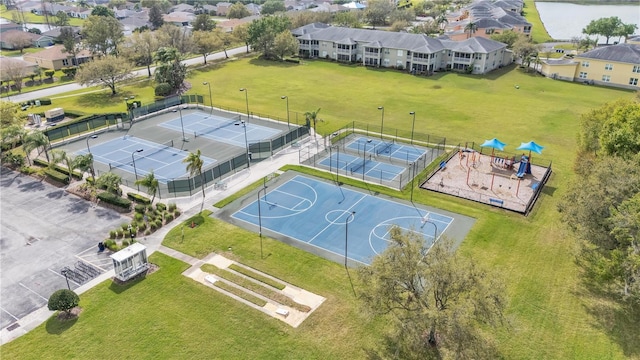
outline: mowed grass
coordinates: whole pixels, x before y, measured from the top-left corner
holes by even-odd
[[[541,157],[553,161],[554,172],[531,216],[525,217],[467,201],[415,189],[414,201],[474,217],[478,220],[458,251],[495,271],[506,281],[510,301],[507,311],[507,326],[496,331],[497,343],[505,358],[530,359],[620,359],[640,356],[638,319],[614,302],[586,291],[574,260],[574,239],[558,218],[556,206],[571,179],[580,114],[614,99],[634,97],[632,92],[554,81],[509,66],[486,76],[469,76],[450,73],[418,78],[396,71],[370,69],[320,61],[295,65],[240,59],[192,72],[188,80],[194,85],[190,93],[209,94],[202,81],[212,81],[213,104],[244,110],[245,98],[239,87],[248,88],[250,111],[285,116],[285,103],[279,96],[289,95],[290,109],[301,113],[321,107],[319,132],[327,133],[354,120],[380,126],[379,106],[385,106],[385,127],[411,129],[410,111],[416,111],[416,131],[447,137],[449,144],[467,141],[479,142],[495,137],[507,143],[511,152],[522,142],[533,140],[547,147]],[[365,321],[359,313],[343,267],[270,239],[264,239],[266,259],[260,259],[260,243],[257,235],[209,218],[206,226],[186,230],[184,243],[179,229],[173,229],[165,243],[198,257],[217,250],[246,264],[329,298],[297,331],[239,304],[216,298],[214,302],[223,302],[225,310],[209,311],[212,291],[180,276],[181,268],[157,273],[118,295],[105,283],[82,296],[83,313],[77,323],[57,336],[47,333],[47,324],[1,348],[3,358],[41,358],[53,353],[57,357],[90,357],[105,348],[97,339],[106,339],[127,350],[128,357],[150,358],[159,353],[166,357],[229,357],[208,351],[233,349],[244,358],[365,358],[364,350],[381,338],[382,324]],[[90,103],[84,95],[68,98],[70,107]],[[170,300],[173,286],[183,290],[171,304],[157,300],[165,295]],[[172,269],[175,262],[158,255],[153,261]],[[409,198],[408,189],[401,193],[389,190],[384,193]],[[242,324],[250,328],[244,332],[234,329]],[[96,105],[108,109],[117,103]],[[89,356],[82,356],[76,351],[85,351]],[[123,92],[136,92],[131,87]]]

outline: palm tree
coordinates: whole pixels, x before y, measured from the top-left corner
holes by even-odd
[[[68,155],[65,150],[59,149],[54,149],[56,150],[52,150],[52,160],[49,167],[53,167],[54,164],[59,164],[57,163],[64,162],[66,165],[68,170],[69,178],[69,185],[73,180],[72,172],[73,170],[73,161]]]
[[[119,175],[109,172],[107,172],[99,177],[97,180],[98,187],[102,187],[107,189],[107,191],[120,196],[121,192],[120,186],[122,183],[122,179]]]
[[[445,13],[442,13],[436,17],[435,21],[440,31],[443,31],[447,23],[448,25],[448,20]]]
[[[89,153],[85,155],[79,155],[74,158],[71,165],[73,169],[80,169],[83,173],[88,171],[92,174],[92,179],[95,183],[95,174],[93,166],[93,154]]]
[[[477,29],[477,25],[473,22],[468,22],[470,23],[465,26],[465,31],[467,31],[467,38],[469,38],[475,33]]]
[[[24,150],[27,155],[28,161],[29,159],[28,154],[33,150],[42,147],[45,153],[46,158],[48,163],[50,161],[47,149],[49,145],[49,140],[47,136],[41,131],[35,131],[25,136],[23,143]]]
[[[156,178],[152,169],[147,175],[142,178],[135,181],[135,185],[140,185],[146,188],[147,188],[149,194],[152,194],[152,197],[151,202],[153,203],[154,200],[159,187],[159,183],[157,178]]]
[[[10,143],[12,144],[11,148],[15,148],[18,142],[21,141],[26,134],[26,130],[22,126],[18,125],[12,125],[2,129],[1,134],[2,139],[1,140],[3,144]]]
[[[306,121],[313,124],[314,134],[314,139],[317,132],[316,126],[318,121],[322,121],[323,120],[318,117],[319,111],[320,113],[321,108],[319,108],[315,111],[307,112],[304,113]]]
[[[202,212],[204,204],[205,196],[205,183],[202,174],[203,161],[201,157],[201,150],[199,149],[194,153],[190,153],[182,162],[187,164],[186,168],[192,178],[196,175],[199,175],[201,179],[202,192],[203,196],[202,200],[201,211]]]

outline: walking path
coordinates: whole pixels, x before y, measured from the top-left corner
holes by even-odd
[[[254,164],[249,168],[226,179],[228,185],[226,189],[216,189],[212,186],[205,190],[205,197],[204,208],[216,211],[214,204],[247,186],[265,177],[285,165],[290,164],[299,164],[299,149],[288,147],[268,159]],[[180,217],[168,225],[161,228],[152,234],[137,240],[147,247],[147,254],[149,255],[158,250],[163,253],[190,264],[199,267],[206,262],[160,245],[165,236],[173,227],[177,226],[184,220],[199,213],[202,200],[201,196],[195,195],[191,197],[175,198],[168,201],[175,203],[183,211]],[[19,327],[9,332],[6,327],[0,331],[0,344],[4,344],[28,332],[43,323],[55,313],[45,306],[18,320]],[[113,269],[104,273],[76,289],[75,292],[80,295],[103,281],[111,279],[115,274]],[[317,143],[322,143],[321,137],[314,141],[309,137],[305,144],[300,144],[301,148],[306,147],[310,148],[312,152],[316,151]],[[296,316],[285,322],[293,324],[300,320]],[[323,301],[313,298],[308,302],[319,305]],[[124,192],[136,192],[136,189],[123,187]],[[295,292],[295,289],[288,291]]]

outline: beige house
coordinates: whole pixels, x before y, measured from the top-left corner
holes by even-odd
[[[76,66],[93,59],[93,56],[89,50],[81,50],[74,59],[72,55],[64,51],[64,45],[56,45],[52,47],[36,53],[26,54],[23,57],[24,60],[36,64],[42,68],[55,70],[59,70],[66,67]]]
[[[504,43],[484,38],[472,38],[462,41],[440,40],[420,34],[398,33],[394,32],[336,27],[315,23],[291,31],[299,42],[299,52],[301,56],[325,58],[343,62],[361,63],[366,66],[387,67],[406,70],[415,74],[428,74],[438,71],[454,70],[470,72],[474,74],[483,74],[513,62],[513,55]]]
[[[541,73],[546,76],[555,79],[601,85],[632,89],[636,90],[640,88],[640,45],[627,43],[614,45],[603,46],[576,56],[574,59],[547,60],[542,63]]]

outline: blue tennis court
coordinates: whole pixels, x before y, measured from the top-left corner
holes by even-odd
[[[258,226],[260,221],[263,229],[269,230],[344,257],[345,253],[345,221],[349,220],[348,231],[348,258],[361,263],[370,264],[374,256],[384,251],[390,242],[389,231],[392,225],[396,225],[406,231],[411,231],[421,234],[429,246],[446,231],[453,221],[451,217],[380,198],[301,176],[297,176],[273,189],[268,188],[266,194],[233,214],[233,218]]]
[[[359,157],[344,153],[334,153],[328,157],[321,160],[318,164],[331,170],[336,168],[350,175],[361,175],[378,180],[379,179],[390,181],[392,181],[406,170],[404,167],[397,166],[390,164],[376,161],[371,159],[371,154],[365,156],[365,158]]]
[[[185,136],[190,137],[190,136],[203,137],[241,147],[245,148],[245,125],[246,127],[246,141],[250,144],[266,139],[270,139],[281,132],[275,129],[250,123],[243,122],[238,119],[231,119],[199,112],[191,113],[183,114],[182,119],[182,125],[184,126]],[[158,125],[178,132],[182,132],[181,119],[179,117],[160,124]]]
[[[117,168],[132,174],[136,173],[140,178],[153,171],[155,176],[159,182],[165,183],[169,180],[188,176],[186,168],[186,164],[182,163],[189,153],[172,147],[168,144],[161,144],[150,142],[140,138],[130,136],[126,136],[91,146],[91,152],[95,161],[107,165],[111,168]],[[205,167],[216,162],[216,160],[203,156],[201,156]],[[82,150],[77,154],[87,154],[87,150]],[[134,169],[134,158],[135,160],[135,172]]]
[[[405,161],[408,163],[414,162],[427,153],[425,150],[420,148],[409,145],[404,145],[392,142],[387,142],[377,139],[370,139],[362,137],[359,137],[345,146],[346,148],[357,151],[359,153],[367,153],[376,156],[388,156],[392,158]]]

